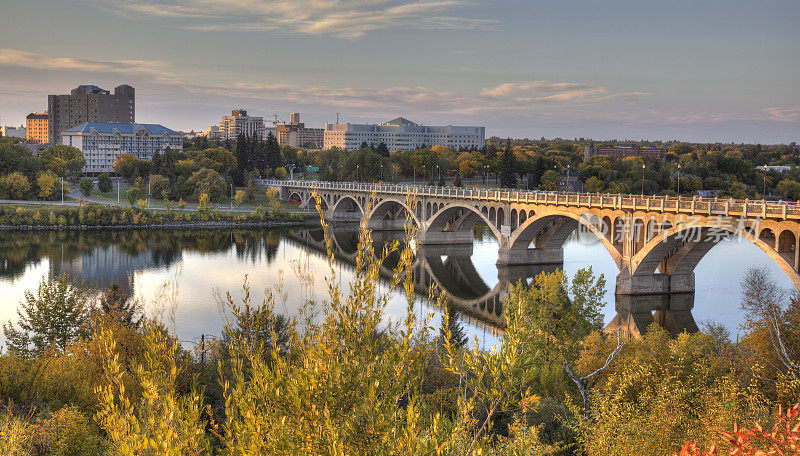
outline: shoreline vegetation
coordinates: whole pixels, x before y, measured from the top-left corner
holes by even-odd
[[[120,206],[91,203],[86,203],[78,206],[0,204],[0,230],[60,230],[69,229],[81,230],[114,228],[119,229],[145,228],[150,229],[248,227],[301,225],[309,222],[317,223],[316,217],[310,217],[285,211],[267,211],[261,208],[246,212],[231,212],[214,210],[200,206],[195,210],[169,209],[148,209],[136,206]]]
[[[521,281],[512,287],[503,307],[506,327],[501,344],[486,351],[467,339],[444,294],[432,289],[425,300],[442,314],[416,312],[413,278],[414,248],[410,242],[394,242],[378,251],[362,221],[354,278],[346,285],[337,280],[333,251],[329,247],[327,272],[298,270],[296,274],[326,274],[327,296],[308,300],[295,316],[280,313],[280,296],[271,293],[261,302],[253,301],[246,275],[238,299],[229,292],[216,297],[229,322],[219,336],[187,348],[159,317],[143,314],[141,306],[118,287],[92,291],[64,276],[44,280],[20,302],[17,321],[3,324],[7,345],[0,355],[0,455],[296,455],[530,455],[553,456],[605,455],[682,456],[797,454],[800,439],[800,337],[800,297],[782,294],[762,270],[752,270],[743,284],[742,307],[747,310],[743,338],[733,341],[724,329],[710,324],[699,333],[671,336],[654,323],[641,340],[601,333],[604,279],[585,268],[568,278],[562,271],[539,274],[530,285]],[[399,255],[390,288],[405,290],[406,312],[393,322],[385,320],[389,296],[375,285],[386,258]],[[331,245],[329,225],[320,217],[326,244]],[[180,296],[168,294],[169,308],[180,305]],[[406,225],[406,241],[413,239],[414,226]]]

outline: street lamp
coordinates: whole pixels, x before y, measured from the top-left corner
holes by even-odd
[[[645,164],[642,164],[642,198],[644,195],[644,188],[645,170]]]
[[[360,166],[361,165],[357,164],[357,173],[356,180],[357,182],[360,181],[359,178],[359,170]]]
[[[679,199],[680,197],[680,172],[681,166],[682,165],[678,164],[677,169],[678,169],[677,174],[677,192]]]
[[[230,184],[231,190],[231,192],[230,207],[232,211],[232,207],[234,198],[234,189],[233,184]]]
[[[764,165],[763,168],[764,173],[763,188],[762,195],[762,199],[766,199],[766,185],[767,169],[767,165]]]
[[[567,165],[567,173],[566,190],[568,194],[570,190],[570,165]]]

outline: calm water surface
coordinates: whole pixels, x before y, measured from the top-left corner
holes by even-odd
[[[303,229],[259,230],[0,232],[0,321],[16,321],[18,304],[26,290],[34,290],[43,277],[66,273],[96,288],[104,288],[115,282],[122,284],[143,303],[147,314],[164,319],[187,344],[197,340],[201,334],[219,335],[227,319],[220,301],[229,291],[234,299],[242,297],[242,286],[246,276],[254,300],[261,301],[269,291],[276,297],[279,311],[294,315],[303,303],[328,297],[325,277],[331,274],[321,247],[321,231]],[[435,309],[422,301],[429,283],[437,283],[459,307],[459,317],[471,337],[477,336],[480,344],[487,346],[497,343],[502,333],[500,326],[501,299],[510,281],[528,280],[538,272],[556,267],[497,268],[497,241],[485,231],[478,231],[472,247],[441,247],[420,249],[416,257],[415,274],[418,296],[415,312],[422,317],[432,312],[431,326],[438,328],[441,317]],[[714,247],[696,268],[696,294],[681,299],[695,302],[692,311],[673,316],[655,313],[655,318],[678,330],[692,323],[719,322],[735,334],[742,319],[740,307],[740,281],[750,266],[765,267],[783,287],[792,288],[791,284],[781,270],[759,249],[747,242],[733,238]],[[606,303],[604,310],[606,325],[618,317],[614,293],[617,268],[602,244],[590,242],[577,231],[565,244],[563,269],[571,276],[580,268],[589,267],[606,278]],[[354,272],[353,255],[358,235],[353,231],[336,229],[333,234],[337,257],[334,267],[345,292]],[[391,296],[386,316],[388,321],[401,321],[406,312],[404,295],[389,289],[388,280],[380,284]],[[396,235],[375,233],[377,248]]]

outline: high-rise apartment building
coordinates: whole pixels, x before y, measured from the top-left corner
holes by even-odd
[[[49,142],[49,125],[48,112],[46,111],[43,113],[32,113],[26,116],[26,140],[30,143],[38,143],[40,144]]]
[[[135,123],[135,88],[124,84],[115,88],[113,94],[95,85],[81,85],[71,91],[70,95],[48,95],[48,101],[49,143],[58,144],[62,132],[87,122]]]
[[[276,136],[279,144],[294,147],[305,147],[318,148],[323,146],[324,142],[324,129],[314,128],[306,128],[304,123],[300,122],[300,113],[290,113],[290,123],[276,125]]]
[[[382,143],[386,144],[391,153],[397,150],[412,150],[426,146],[441,145],[457,149],[462,148],[482,148],[485,144],[485,127],[469,126],[427,126],[419,125],[402,117],[397,118],[382,124],[332,124],[326,123],[324,133],[324,147],[328,149],[334,147],[347,150],[357,150],[363,142],[376,145]]]
[[[263,117],[252,117],[248,115],[246,110],[242,109],[232,110],[231,116],[223,116],[219,126],[219,138],[223,140],[227,139],[236,140],[238,135],[242,134],[246,136],[256,136],[260,138],[264,138],[264,122]]]

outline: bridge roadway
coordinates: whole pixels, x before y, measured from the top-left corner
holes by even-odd
[[[800,234],[800,206],[794,202],[778,202],[708,198],[687,198],[609,194],[520,191],[339,182],[262,180],[260,184],[280,190],[280,197],[310,209],[316,204],[312,194],[318,194],[327,218],[332,220],[368,217],[367,226],[374,231],[402,229],[407,219],[417,225],[417,246],[464,244],[472,243],[474,226],[482,221],[489,227],[499,242],[498,265],[542,265],[563,263],[563,243],[579,225],[605,246],[620,271],[616,279],[616,294],[623,295],[694,293],[694,268],[710,249],[730,236],[752,243],[763,251],[784,271],[795,286],[800,290],[800,257],[797,245]]]

